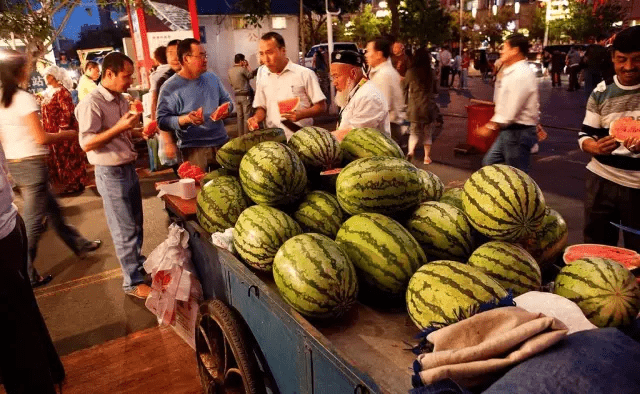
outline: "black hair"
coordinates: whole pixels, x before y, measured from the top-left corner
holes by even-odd
[[[382,37],[379,37],[371,41],[372,42],[374,43],[374,50],[382,52],[384,58],[388,58],[391,54],[391,49],[392,43],[391,41],[387,39]]]
[[[105,56],[102,67],[103,67],[103,72],[106,73],[106,70],[110,70],[116,75],[124,70],[126,62],[133,66],[133,61],[127,56],[122,53],[118,52],[111,52]]]
[[[613,49],[620,52],[625,53],[640,52],[640,24],[623,30],[617,34],[613,42]]]
[[[514,48],[518,48],[520,53],[525,56],[529,53],[529,42],[527,38],[523,34],[517,33],[511,35],[507,37],[506,41],[510,47]]]
[[[234,63],[239,63],[245,60],[245,56],[242,54],[236,54],[234,58]]]
[[[2,92],[1,103],[6,108],[12,104],[13,97],[19,88],[19,81],[26,65],[26,57],[22,54],[14,50],[8,49],[0,51],[1,56],[0,67],[0,83],[2,87]]]
[[[166,46],[166,47],[177,46],[180,42],[182,40],[176,39],[170,41],[169,42]]]
[[[415,52],[413,60],[411,67],[415,72],[418,80],[428,92],[432,90],[433,76],[431,65],[433,57],[429,51],[422,47]]]
[[[192,44],[199,45],[200,43],[201,42],[193,38],[189,38],[180,41],[177,47],[177,52],[180,63],[183,64],[184,60],[184,56],[191,53],[191,46]]]
[[[87,61],[85,65],[84,71],[86,72],[91,68],[99,68],[99,64],[97,62],[93,61]]]
[[[272,39],[276,42],[278,48],[283,48],[285,47],[285,43],[284,39],[279,33],[275,32],[269,32],[264,34],[261,38],[262,41],[268,41]]]
[[[167,64],[166,47],[164,46],[159,46],[159,47],[155,49],[153,55],[156,60],[158,63],[163,64]]]

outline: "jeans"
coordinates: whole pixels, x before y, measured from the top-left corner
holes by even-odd
[[[468,70],[469,69],[465,68],[461,70],[460,79],[460,86],[459,84],[460,89],[464,89],[468,88],[468,84],[467,80],[468,76]]]
[[[56,394],[54,384],[62,382],[65,376],[64,368],[53,344],[44,320],[41,314],[30,284],[27,279],[26,268],[28,244],[23,220],[18,215],[14,230],[7,236],[0,240],[0,378],[8,394],[27,393]]]
[[[236,96],[236,100],[237,122],[237,132],[239,137],[249,132],[247,122],[248,118],[251,116],[252,108],[252,104],[249,96]]]
[[[25,223],[28,242],[28,249],[27,272],[32,283],[36,282],[39,275],[34,266],[39,239],[44,229],[43,221],[46,216],[58,235],[63,241],[74,253],[78,253],[89,241],[85,238],[72,226],[66,223],[58,203],[49,186],[48,179],[48,170],[44,158],[37,158],[27,159],[17,162],[8,163],[9,169],[19,188],[24,201],[23,215]]]
[[[484,157],[482,162],[483,166],[495,164],[506,164],[528,173],[530,169],[530,150],[537,141],[536,126],[511,125],[500,132],[496,140]]]
[[[133,164],[126,164],[118,166],[95,166],[95,175],[97,188],[103,200],[104,209],[108,225],[123,274],[123,287],[126,292],[132,290],[139,284],[144,283],[144,273],[142,267],[145,258],[140,255],[143,241],[143,218],[142,203],[139,180]]]

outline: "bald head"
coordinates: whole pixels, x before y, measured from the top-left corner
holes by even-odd
[[[346,90],[352,83],[356,83],[360,81],[364,74],[363,73],[361,67],[348,64],[340,63],[332,63],[330,69],[330,75],[334,85],[339,92]]]

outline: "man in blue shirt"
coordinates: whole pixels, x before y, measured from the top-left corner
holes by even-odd
[[[222,120],[214,121],[210,117],[220,105],[229,102],[229,109],[223,116],[224,120],[233,109],[233,104],[229,95],[224,88],[220,79],[215,74],[206,71],[207,67],[207,55],[200,42],[194,39],[187,39],[179,42],[177,50],[182,69],[166,81],[159,92],[157,111],[158,128],[173,133],[173,138],[165,138],[169,143],[167,149],[175,149],[174,138],[182,154],[183,160],[199,166],[206,171],[211,167],[217,167],[215,156],[218,148],[228,141],[228,136]]]

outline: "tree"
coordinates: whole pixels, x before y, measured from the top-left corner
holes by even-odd
[[[467,44],[472,40],[473,36],[473,31],[475,20],[471,14],[467,12],[463,12],[462,17],[462,29],[460,26],[460,15],[459,10],[450,11],[450,19],[451,21],[450,26],[452,35],[451,39],[456,42],[459,42],[460,38],[460,34],[462,34],[462,38],[463,44]]]
[[[542,40],[544,38],[546,26],[546,8],[542,7],[536,7],[535,13],[529,31],[529,38]],[[549,27],[549,34],[548,38],[550,42],[556,42],[560,40],[563,34],[563,27],[564,19],[550,20]]]
[[[500,7],[496,15],[491,14],[480,23],[480,31],[481,35],[488,39],[491,45],[502,43],[504,40],[504,36],[510,32],[507,28],[508,23],[514,20],[515,14],[512,8],[504,7]]]
[[[400,24],[399,37],[408,43],[420,46],[430,43],[438,46],[451,38],[451,30],[450,26],[451,20],[450,14],[444,9],[443,9],[439,0],[405,0],[401,5],[399,10]]]
[[[590,38],[596,37],[601,34],[609,34],[612,32],[614,23],[624,20],[628,13],[628,7],[617,1],[598,1],[591,3],[585,1],[569,0],[569,15],[564,24],[566,33],[575,41],[582,42]]]
[[[363,11],[351,19],[349,24],[345,31],[345,36],[349,38],[363,47],[370,41],[381,35],[388,34],[390,29],[391,21],[389,17],[379,18],[373,13],[371,5],[366,5]]]

